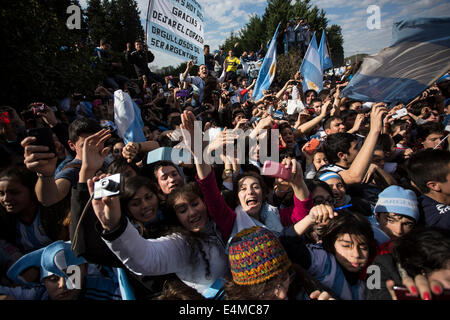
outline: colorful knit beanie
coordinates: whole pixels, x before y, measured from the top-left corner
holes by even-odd
[[[290,268],[291,264],[286,252],[278,238],[273,233],[266,229],[258,226],[245,229],[236,234],[231,241],[229,249],[229,259],[230,267],[234,282],[239,285],[255,285],[267,281],[275,276],[284,272]]]

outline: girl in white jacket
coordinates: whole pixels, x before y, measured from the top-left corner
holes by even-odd
[[[207,290],[220,278],[224,278],[228,272],[227,260],[224,242],[214,222],[209,219],[208,212],[201,193],[195,184],[190,183],[172,192],[168,200],[169,206],[173,211],[180,225],[172,234],[155,239],[144,239],[131,224],[126,216],[121,213],[119,197],[105,197],[100,200],[93,200],[92,205],[103,230],[101,231],[102,237],[109,248],[124,264],[129,270],[138,275],[159,275],[175,273],[183,282],[208,298],[214,296],[215,290]],[[88,188],[92,195],[94,188],[94,182],[100,178],[88,179]]]

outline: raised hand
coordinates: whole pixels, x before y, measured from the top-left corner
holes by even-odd
[[[413,278],[398,264],[396,265],[402,280],[402,284],[409,290],[409,292],[417,297],[419,297],[423,300],[431,300],[432,298],[431,292],[434,295],[439,295],[443,293],[444,284],[435,280],[430,280],[427,275],[418,274]],[[390,293],[393,300],[397,300],[397,297],[393,288],[394,286],[394,280],[386,280],[386,286],[389,293]]]
[[[82,168],[84,171],[88,171],[93,175],[103,164],[105,158],[108,154],[110,150],[110,147],[105,147],[104,144],[111,136],[110,130],[103,129],[98,132],[86,138],[83,145],[82,154]]]
[[[140,150],[140,144],[135,142],[128,142],[126,146],[122,149],[122,156],[126,159],[128,163],[132,162],[132,160],[136,157]]]
[[[95,214],[100,222],[104,230],[110,231],[116,228],[119,224],[121,216],[121,212],[119,196],[112,197],[104,197],[98,200],[92,199],[92,206]],[[94,193],[94,183],[108,176],[104,174],[95,178],[87,180],[87,184],[90,195]]]
[[[57,122],[57,119],[55,115],[53,110],[48,106],[44,104],[44,111],[38,111],[37,114],[39,116],[51,127],[52,127],[56,126]]]
[[[325,204],[321,204],[313,207],[310,211],[308,217],[312,220],[317,224],[327,223],[328,221],[338,215],[335,211],[334,213],[333,207],[329,205]]]
[[[387,112],[387,110],[384,103],[377,103],[372,106],[372,109],[370,117],[370,127],[371,131],[374,130],[374,132],[381,132],[383,127],[383,119],[385,115]]]
[[[21,144],[24,149],[24,163],[29,170],[35,172],[44,176],[50,176],[54,175],[57,159],[55,153],[49,153],[49,148],[46,146],[32,145],[36,141],[36,137],[31,136],[24,139]]]

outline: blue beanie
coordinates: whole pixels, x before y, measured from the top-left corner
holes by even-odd
[[[387,212],[404,215],[413,218],[417,222],[419,219],[419,212],[418,207],[417,198],[414,192],[410,190],[407,190],[399,186],[394,185],[388,187],[380,193],[374,211],[377,212]]]

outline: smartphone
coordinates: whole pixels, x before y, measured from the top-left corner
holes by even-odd
[[[421,300],[421,299],[420,295],[415,296],[410,293],[408,289],[405,287],[398,286],[394,286],[394,291],[398,300]],[[432,295],[432,300],[450,300],[450,289],[444,289],[441,295]]]
[[[176,96],[179,97],[185,97],[189,96],[189,90],[179,90],[181,91],[177,91]]]
[[[276,162],[268,160],[264,162],[263,168],[261,173],[262,175],[266,175],[271,177],[280,178],[286,180],[290,180],[292,173],[290,169],[286,169],[286,168],[283,164]]]
[[[53,133],[51,129],[49,128],[32,128],[27,130],[27,136],[32,136],[36,137],[36,141],[32,143],[34,144],[32,145],[47,146],[49,149],[48,153],[54,153],[56,154],[55,146],[53,138]]]
[[[308,144],[305,148],[305,150],[308,154],[312,155],[317,148],[318,148],[320,144],[320,140],[316,139],[317,138],[312,138],[308,143]]]

